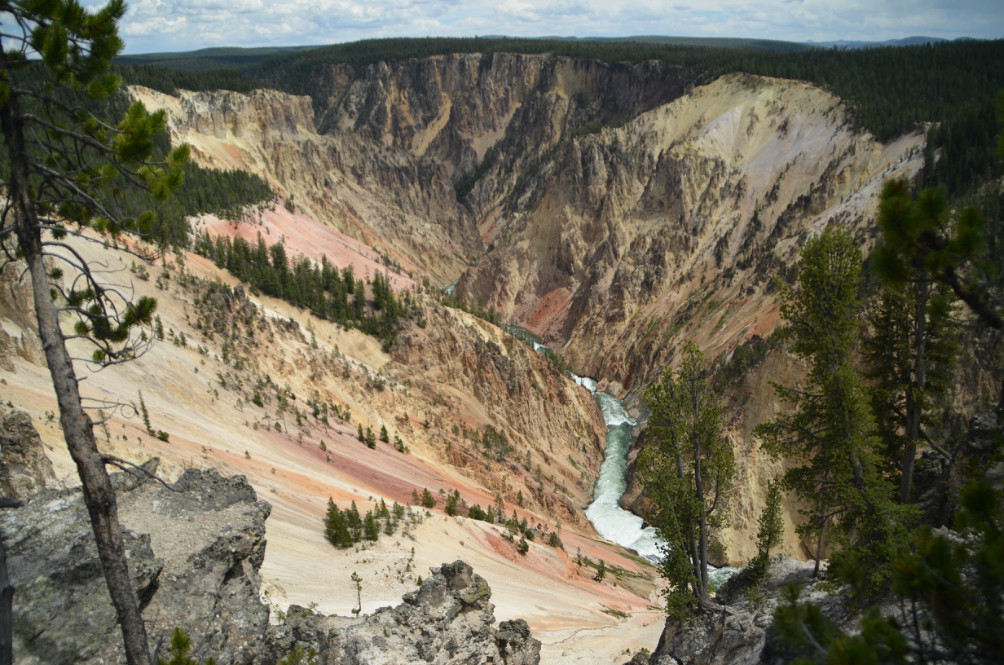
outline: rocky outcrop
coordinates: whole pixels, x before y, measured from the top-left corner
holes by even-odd
[[[674,622],[667,624],[654,655],[648,662],[652,665],[751,665],[758,662],[765,643],[766,630],[771,621],[770,616],[727,607],[707,612],[685,624]]]
[[[380,663],[433,663],[437,665],[502,663],[506,665],[535,665],[539,662],[540,642],[532,637],[525,620],[505,621],[495,628],[489,585],[462,560],[436,568],[419,590],[405,595],[403,605],[384,608],[357,621],[343,617],[324,617],[291,606],[286,624],[274,628],[270,634],[270,648],[277,657],[297,649],[304,652],[314,649],[318,652],[318,662],[345,665],[368,665]]]
[[[23,499],[54,484],[55,478],[51,462],[45,454],[42,442],[28,414],[20,411],[8,412],[0,406],[0,497],[12,499]]]
[[[813,564],[799,562],[780,555],[773,560],[766,577],[757,588],[756,595],[750,593],[750,584],[742,572],[734,576],[719,589],[716,600],[720,605],[687,622],[669,619],[657,647],[648,660],[649,665],[749,665],[762,662],[786,662],[784,645],[780,643],[771,626],[774,612],[781,600],[782,590],[791,583],[808,584],[801,599],[820,604],[823,613],[843,627],[853,620],[844,608],[841,596],[815,589],[811,584]]]
[[[167,648],[173,627],[182,627],[192,638],[199,656],[219,654],[221,663],[254,663],[260,656],[260,643],[268,624],[268,611],[258,599],[260,565],[264,554],[264,521],[271,509],[267,503],[257,501],[254,491],[243,477],[224,478],[213,472],[188,471],[175,483],[173,491],[151,480],[141,482],[122,474],[116,475],[120,517],[126,530],[125,543],[134,589],[140,602],[152,643]],[[0,512],[0,532],[7,550],[9,574],[14,586],[14,647],[18,663],[115,663],[122,659],[119,632],[95,548],[91,527],[79,489],[42,492],[29,498],[21,508]]]
[[[509,665],[537,664],[540,646],[522,621],[505,622],[495,628],[488,583],[462,561],[442,565],[416,592],[406,595],[404,604],[357,619],[319,616],[303,608],[291,607],[284,623],[269,626],[269,608],[260,601],[260,570],[265,548],[265,520],[270,511],[243,477],[224,478],[214,471],[188,471],[170,489],[152,479],[121,474],[115,476],[133,586],[139,599],[151,641],[164,655],[174,628],[181,627],[192,640],[194,658],[215,657],[220,664],[273,664],[299,648],[304,653],[314,649],[318,665],[388,663],[505,663]],[[29,498],[21,508],[0,512],[0,535],[7,550],[9,572],[14,588],[14,653],[21,664],[122,663],[121,642],[79,489],[41,492]]]

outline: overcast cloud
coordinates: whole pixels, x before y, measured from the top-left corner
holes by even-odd
[[[129,0],[128,11],[119,28],[128,53],[188,50],[212,46],[273,46],[334,43],[379,37],[472,36],[476,35],[543,36],[611,36],[654,35],[764,38],[797,41],[863,40],[879,41],[910,36],[1004,38],[1004,3],[1000,0],[714,0],[620,0],[496,0],[366,0]]]

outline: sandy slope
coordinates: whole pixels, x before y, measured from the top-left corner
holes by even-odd
[[[288,413],[283,433],[269,425],[280,416],[257,409],[231,385],[238,373],[219,359],[221,338],[207,339],[194,327],[200,313],[189,290],[180,287],[176,268],[157,286],[163,268],[148,264],[150,280],[140,280],[128,269],[140,260],[123,252],[100,251],[84,247],[90,261],[102,261],[113,280],[134,285],[137,295],[155,295],[167,337],[131,363],[95,372],[79,365],[86,397],[137,405],[140,389],[154,429],[170,433],[167,443],[149,435],[131,406],[105,410],[110,419],[96,431],[102,448],[136,462],[158,454],[164,461],[162,470],[169,479],[189,465],[247,475],[260,495],[274,506],[267,524],[268,549],[262,572],[267,599],[280,610],[290,603],[316,604],[324,612],[348,613],[355,605],[351,573],[362,575],[364,612],[395,602],[432,566],[462,557],[490,582],[499,619],[524,617],[544,644],[544,662],[614,662],[626,649],[653,648],[662,627],[650,572],[614,546],[600,542],[592,530],[561,530],[567,553],[534,542],[527,557],[520,556],[495,525],[421,511],[422,522],[364,549],[337,551],[322,538],[321,520],[329,496],[345,507],[354,499],[364,512],[380,497],[407,503],[414,489],[458,488],[466,500],[488,505],[494,495],[464,473],[437,463],[429,445],[416,439],[412,454],[402,455],[383,443],[372,451],[356,440],[356,425],[392,421],[384,410],[419,412],[424,400],[433,399],[392,379],[390,388],[380,393],[366,387],[368,378],[388,365],[389,359],[374,339],[308,317],[277,301],[259,302],[274,320],[255,342],[260,354],[250,363],[301,397],[316,388],[353,410],[351,423],[311,424],[296,430]],[[47,419],[56,405],[34,333],[24,331],[11,309],[0,308],[0,323],[11,338],[27,340],[20,356],[13,348],[1,349],[13,370],[0,369],[2,399],[32,414],[64,484],[74,484],[76,475],[61,443],[58,422]],[[575,566],[575,551],[644,576],[594,582],[591,568]],[[201,258],[187,255],[185,263],[188,273],[232,282]],[[317,366],[317,357],[330,357],[336,347],[346,374],[333,376],[330,366]],[[293,316],[301,323],[298,331],[290,331],[274,321]],[[522,512],[531,521],[548,522],[548,516]],[[316,338],[318,349],[310,349],[307,330]],[[217,377],[227,376],[227,388]]]

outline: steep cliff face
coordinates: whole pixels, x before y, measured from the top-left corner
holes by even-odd
[[[772,279],[790,268],[806,236],[833,221],[862,230],[874,211],[874,193],[885,178],[913,173],[922,161],[920,137],[908,137],[886,146],[854,130],[838,100],[816,88],[796,82],[732,75],[695,90],[681,99],[645,113],[620,128],[610,128],[562,144],[523,197],[531,204],[513,213],[489,253],[459,281],[458,293],[493,306],[558,346],[578,372],[607,380],[615,390],[647,386],[687,338],[693,338],[714,358],[755,333],[769,332],[776,321]]]
[[[480,250],[481,244],[475,229],[456,201],[452,186],[436,164],[418,161],[405,151],[379,145],[354,132],[326,135],[317,133],[310,99],[262,89],[246,95],[224,91],[205,93],[180,92],[177,98],[136,87],[131,93],[151,108],[164,108],[169,112],[172,141],[190,143],[196,162],[216,168],[242,169],[259,174],[314,221],[329,225],[401,264],[406,269],[444,282],[454,278],[466,263],[464,259]],[[308,249],[292,240],[290,249],[303,253]]]
[[[220,168],[241,168],[261,174],[314,219],[342,231],[400,262],[404,267],[444,283],[455,280],[470,259],[484,251],[480,234],[490,241],[499,218],[496,210],[530,166],[574,129],[592,123],[621,122],[681,94],[685,81],[678,69],[652,64],[628,66],[540,55],[462,54],[376,64],[359,71],[341,65],[315,71],[309,85],[314,100],[263,89],[246,95],[229,92],[198,93],[182,92],[175,98],[137,87],[130,92],[149,107],[169,110],[172,140],[189,142],[199,163]],[[453,182],[487,160],[496,166],[459,202]]]
[[[355,73],[357,80],[343,86],[333,86],[321,124],[326,133],[337,134],[355,131],[384,146],[406,150],[414,156],[443,166],[444,172],[454,180],[481,164],[484,174],[463,200],[486,240],[490,243],[503,219],[497,209],[545,153],[576,130],[591,126],[625,121],[680,96],[688,83],[682,70],[657,63],[608,65],[599,61],[550,56],[496,53],[492,54],[461,54],[377,64]]]

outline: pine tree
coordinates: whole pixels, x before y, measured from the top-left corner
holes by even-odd
[[[783,287],[781,312],[790,327],[793,352],[811,361],[806,387],[798,391],[775,385],[777,393],[796,408],[794,413],[756,427],[768,450],[784,455],[793,463],[784,476],[785,486],[799,494],[806,519],[798,533],[815,539],[816,575],[818,571],[824,546],[830,538],[842,547],[846,573],[863,572],[876,579],[889,573],[881,564],[866,571],[851,562],[866,548],[872,548],[877,561],[887,564],[904,533],[908,515],[893,508],[891,486],[880,472],[874,424],[864,384],[852,361],[851,349],[860,329],[861,254],[849,232],[830,228],[805,244],[796,272],[796,288]]]
[[[765,506],[758,523],[757,543],[759,557],[769,558],[771,549],[778,546],[782,543],[784,530],[781,510],[782,506],[782,499],[780,483],[776,480],[771,480],[768,485],[768,492]]]
[[[155,435],[151,425],[150,416],[144,401],[141,391],[138,391],[138,397],[141,416],[145,429],[150,436]]]
[[[751,564],[752,576],[756,579],[760,579],[766,574],[769,564],[770,550],[782,544],[784,531],[782,512],[782,504],[781,483],[777,480],[771,480],[768,484],[766,502],[758,522],[757,543],[758,554]]]
[[[362,540],[363,522],[355,502],[353,500],[350,507],[345,513],[347,525],[353,543],[357,543]]]
[[[123,0],[111,0],[93,12],[76,0],[52,0],[45,2],[6,2],[3,6],[3,38],[0,47],[0,133],[3,141],[0,189],[4,192],[5,212],[0,218],[0,238],[13,238],[30,280],[38,332],[57,399],[64,438],[80,478],[103,573],[122,634],[126,660],[131,665],[148,665],[151,661],[146,630],[132,586],[119,522],[115,494],[94,438],[93,423],[82,407],[77,376],[61,325],[61,312],[74,319],[72,335],[91,344],[91,362],[103,366],[126,361],[142,349],[143,338],[136,329],[151,324],[156,302],[151,298],[127,299],[128,289],[106,288],[77,251],[66,252],[64,237],[88,226],[101,234],[129,233],[150,238],[159,221],[149,212],[134,215],[121,211],[115,193],[145,191],[161,199],[180,186],[188,146],[176,148],[160,164],[152,162],[155,139],[166,127],[165,113],[148,114],[140,103],[131,105],[122,120],[99,118],[86,109],[116,92],[122,79],[110,69],[111,61],[124,45],[117,35],[117,23],[125,13]],[[64,245],[57,268],[46,264],[57,243]]]
[[[337,507],[329,496],[329,499],[325,519],[325,537],[333,546],[341,549],[352,547],[353,543],[353,539],[348,528],[348,522],[346,514]]]
[[[330,544],[335,545],[335,535],[337,518],[340,516],[340,511],[330,496],[327,505],[324,523],[325,525],[325,537],[329,542]]]
[[[458,510],[459,496],[459,492],[448,493],[444,509],[445,513],[450,516],[456,515]]]
[[[880,435],[900,477],[899,501],[910,502],[915,458],[919,447],[929,440],[927,433],[933,411],[951,386],[957,348],[950,314],[955,298],[949,289],[935,280],[939,260],[930,248],[917,241],[922,236],[936,233],[947,224],[948,206],[939,193],[927,190],[914,200],[904,181],[889,181],[883,190],[878,220],[881,235],[870,257],[884,288],[868,314],[873,332],[866,341],[871,375],[875,384],[873,393]]]
[[[708,384],[702,355],[693,342],[688,342],[679,372],[665,371],[660,381],[645,392],[646,403],[651,412],[648,428],[653,440],[643,451],[639,460],[639,467],[651,508],[647,518],[668,544],[662,564],[662,573],[671,584],[667,592],[667,613],[676,617],[684,617],[708,604],[708,545],[714,531],[722,527],[735,472],[735,462],[732,448],[723,436],[719,405]]]
[[[364,519],[363,530],[365,539],[371,541],[378,541],[380,530],[372,511],[367,511]]]

